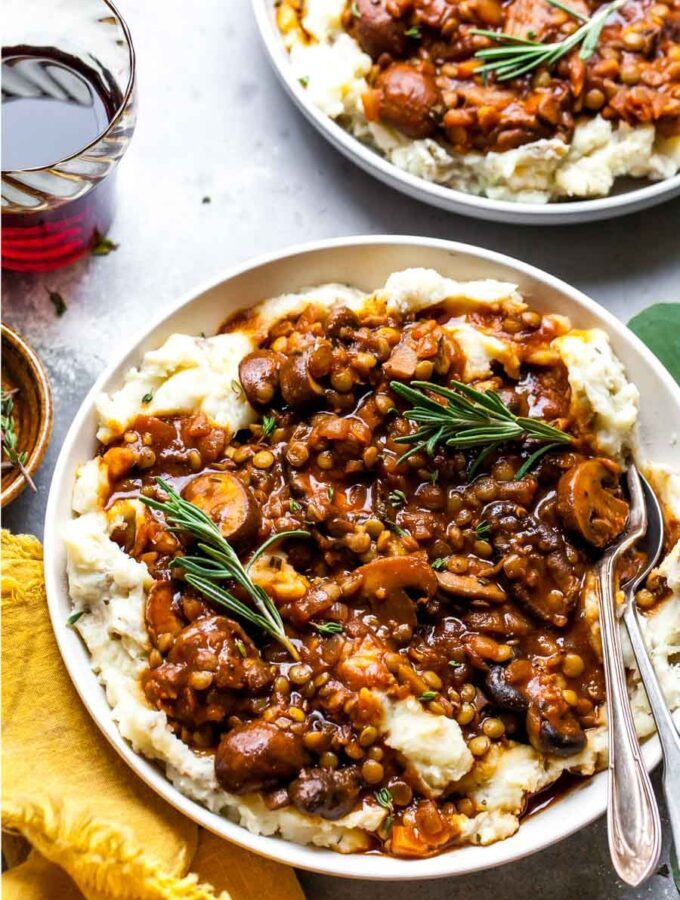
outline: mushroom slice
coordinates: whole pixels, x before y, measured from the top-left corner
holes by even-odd
[[[520,690],[506,679],[504,668],[498,665],[490,666],[486,676],[485,685],[488,693],[493,702],[502,710],[513,712],[526,712],[529,706],[529,701]]]
[[[504,603],[507,599],[507,594],[499,585],[474,575],[458,575],[448,572],[439,572],[436,576],[439,588],[449,594],[466,599],[481,599],[496,603]]]
[[[215,754],[215,773],[218,783],[230,793],[241,794],[275,787],[296,777],[310,761],[300,736],[281,729],[272,723],[256,720],[235,727],[223,736]]]
[[[618,495],[619,478],[622,468],[607,458],[594,458],[578,463],[562,475],[558,484],[557,495],[557,512],[564,526],[581,537],[588,543],[597,548],[604,548],[619,536],[625,527],[629,512],[629,504]]]
[[[437,588],[437,579],[432,569],[423,559],[405,556],[395,556],[376,559],[358,569],[356,573],[362,576],[362,593],[369,599],[374,614],[384,623],[390,625],[407,624],[412,626],[416,624],[416,603],[412,596],[425,600],[433,596]]]
[[[249,354],[242,359],[239,365],[239,379],[247,399],[252,406],[259,407],[268,406],[274,399],[279,389],[279,371],[283,358],[272,350],[258,350]]]
[[[151,588],[146,601],[145,612],[145,619],[148,631],[153,643],[157,645],[160,635],[169,634],[174,637],[182,630],[185,624],[174,604],[174,589],[170,581],[155,581]]]
[[[530,705],[526,719],[527,734],[532,745],[538,752],[564,757],[581,752],[585,748],[587,740],[585,733],[573,714],[567,712],[564,716],[554,715],[547,715],[538,706]]]
[[[287,358],[280,369],[280,382],[281,392],[284,400],[290,407],[301,408],[315,404],[323,394],[323,389],[310,372],[310,356],[307,352]]]
[[[201,475],[193,479],[183,491],[183,497],[200,508],[213,519],[226,539],[233,541],[244,541],[256,534],[261,522],[261,512],[251,492],[235,475],[225,472],[213,472]]]

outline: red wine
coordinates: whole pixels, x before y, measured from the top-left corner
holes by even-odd
[[[49,166],[77,153],[101,136],[107,129],[110,119],[106,101],[81,73],[60,61],[41,56],[9,56],[2,60],[2,170],[16,171]],[[32,95],[26,95],[31,90],[36,92]]]
[[[115,84],[76,58],[52,48],[31,48],[22,46],[3,50],[2,69],[2,155],[3,187],[14,180],[21,191],[24,182],[21,174],[33,169],[56,166],[63,160],[78,155],[105,134],[123,99]],[[102,180],[83,178],[84,190],[77,190],[77,197],[41,195],[35,209],[2,209],[2,267],[19,271],[47,271],[72,262],[89,250],[98,235],[104,235],[110,227],[113,211],[113,175],[109,174]],[[88,170],[86,166],[77,166],[74,171]]]

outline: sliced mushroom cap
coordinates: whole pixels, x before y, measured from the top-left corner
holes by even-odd
[[[400,57],[406,46],[407,42],[404,23],[387,12],[385,0],[357,0],[355,7],[356,11],[352,18],[352,31],[361,48],[376,61],[382,54],[389,54],[394,57]]]
[[[254,721],[237,727],[222,737],[215,756],[215,774],[220,785],[229,792],[239,794],[253,791],[270,789],[295,777],[310,760],[299,735],[279,729],[276,725],[261,721]]]
[[[558,514],[565,527],[578,535],[594,547],[604,548],[620,535],[625,527],[629,512],[629,504],[618,495],[620,468],[617,464],[607,458],[594,458],[579,463],[567,471],[559,480],[557,494],[557,508]]]
[[[349,766],[336,770],[317,768],[303,769],[299,776],[289,785],[289,797],[294,806],[303,813],[320,816],[328,820],[336,820],[351,812],[360,793],[361,783],[357,766]]]
[[[434,77],[428,73],[406,63],[394,63],[379,74],[376,85],[380,93],[379,113],[382,120],[393,126],[409,137],[418,139],[431,136],[437,129],[436,110],[441,103],[441,96]]]
[[[154,644],[156,644],[160,635],[164,634],[177,635],[184,626],[184,622],[174,604],[174,597],[175,591],[170,581],[155,581],[150,590],[146,601],[145,612],[145,620],[149,634]]]
[[[274,399],[279,389],[279,371],[283,360],[280,355],[270,350],[258,350],[249,354],[242,359],[239,365],[239,379],[247,399],[251,405],[257,407],[268,406]]]
[[[323,389],[311,372],[310,361],[310,353],[306,353],[288,357],[281,367],[280,374],[281,393],[286,404],[294,408],[303,408],[316,404],[323,393]]]
[[[440,589],[452,595],[467,599],[481,599],[501,604],[507,600],[507,593],[496,583],[488,582],[484,579],[474,575],[458,575],[448,572],[438,572],[436,577]]]
[[[416,603],[413,597],[425,600],[433,596],[437,588],[437,579],[432,569],[423,559],[405,556],[396,556],[376,559],[356,570],[357,574],[362,576],[362,593],[369,599],[373,612],[385,624],[403,624],[416,625]]]
[[[583,750],[586,744],[586,734],[572,713],[559,717],[549,717],[543,714],[539,707],[531,705],[526,717],[527,733],[532,746],[540,752],[560,756],[569,756]]]
[[[506,679],[504,668],[500,666],[491,666],[484,681],[488,693],[493,702],[501,709],[514,712],[523,712],[527,710],[529,704],[527,699],[520,690]]]
[[[261,515],[258,505],[249,489],[233,474],[225,472],[212,472],[194,478],[184,489],[183,494],[185,499],[195,504],[213,519],[226,539],[232,541],[244,541],[256,534],[261,522]]]

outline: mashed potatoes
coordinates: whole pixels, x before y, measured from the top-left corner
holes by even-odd
[[[577,124],[571,143],[567,144],[558,138],[538,140],[505,152],[456,154],[444,144],[430,138],[410,139],[392,127],[367,121],[361,99],[368,87],[366,79],[373,61],[343,28],[340,22],[345,0],[306,0],[303,22],[305,37],[293,21],[284,22],[282,29],[294,72],[304,86],[312,103],[362,141],[377,150],[396,166],[415,176],[459,190],[499,200],[544,203],[553,200],[605,196],[610,193],[617,178],[629,177],[659,180],[671,177],[680,170],[680,137],[663,138],[650,123],[633,127],[624,122],[614,124],[598,115]]]
[[[106,461],[99,457],[80,466],[73,493],[74,518],[63,525],[70,593],[75,611],[82,614],[75,625],[90,651],[92,666],[104,687],[120,732],[138,752],[162,764],[170,781],[185,795],[255,832],[349,852],[369,848],[369,835],[379,828],[388,812],[370,798],[336,822],[302,813],[290,806],[270,810],[259,794],[233,795],[220,788],[211,756],[195,752],[169,729],[166,715],[148,704],[138,682],[151,650],[143,615],[151,580],[146,564],[127,555],[110,535],[129,516],[142,519],[148,513],[138,500],[123,500],[106,509],[109,487]],[[450,330],[471,379],[488,377],[494,364],[520,366],[510,342],[486,334],[466,316],[479,308],[521,311],[525,306],[515,284],[492,281],[458,282],[426,269],[413,269],[391,275],[384,287],[369,296],[341,285],[328,285],[268,300],[233,322],[226,334],[204,340],[175,334],[158,350],[146,353],[139,367],[128,372],[123,388],[98,400],[100,435],[104,443],[125,428],[138,413],[202,412],[210,419],[234,431],[253,420],[254,410],[231,388],[241,357],[257,344],[258,337],[282,316],[302,312],[309,303],[328,308],[336,302],[355,309],[380,308],[417,311],[433,304],[451,304]],[[489,844],[515,832],[527,795],[550,785],[565,770],[589,775],[602,767],[606,754],[606,727],[601,724],[587,732],[587,747],[578,755],[557,759],[511,740],[478,760],[473,757],[455,720],[428,711],[412,696],[396,700],[377,690],[373,701],[382,709],[381,729],[386,745],[394,749],[422,786],[423,796],[438,797],[452,790],[472,801],[472,814],[452,816],[453,843]],[[574,331],[562,317],[553,317],[558,336],[549,352],[560,355],[567,367],[577,417],[594,430],[604,452],[618,454],[633,446],[638,398],[602,331]],[[659,566],[674,595],[644,621],[652,656],[672,707],[680,706],[680,668],[673,662],[680,650],[680,543]],[[641,735],[650,733],[651,721],[642,689],[629,659],[635,716]],[[263,578],[284,578],[297,575],[278,547],[279,564],[273,576],[264,556],[259,562]],[[356,668],[376,662],[365,642],[346,663]],[[671,497],[679,497],[677,476],[666,470],[659,475]]]

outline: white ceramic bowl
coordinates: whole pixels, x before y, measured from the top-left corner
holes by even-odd
[[[166,779],[160,769],[134,752],[119,734],[102,689],[89,666],[88,654],[75,631],[65,625],[70,609],[65,574],[65,554],[60,535],[60,525],[71,517],[70,501],[76,466],[96,454],[94,399],[99,392],[118,388],[128,367],[138,364],[144,351],[158,347],[172,332],[214,332],[228,314],[271,296],[325,282],[346,282],[368,291],[382,285],[391,272],[411,266],[433,267],[447,276],[463,280],[488,277],[516,282],[529,302],[542,311],[568,314],[580,327],[601,326],[609,332],[614,348],[641,392],[641,431],[645,455],[669,464],[673,460],[672,434],[680,432],[680,392],[668,373],[638,339],[607,311],[563,282],[535,268],[496,253],[458,243],[423,238],[370,236],[339,239],[296,248],[242,265],[181,298],[173,309],[141,336],[131,335],[129,351],[105,370],[84,401],[63,444],[51,486],[45,524],[45,572],[49,610],[61,654],[77,690],[98,727],[135,772],[172,805],[208,829],[255,852],[295,866],[336,875],[368,879],[422,879],[467,873],[501,864],[533,853],[585,826],[605,811],[605,775],[600,773],[526,821],[512,838],[484,848],[468,846],[424,860],[405,860],[373,855],[343,856],[333,852],[252,834],[184,797]],[[656,737],[644,745],[645,760],[651,767],[661,756]]]
[[[314,105],[294,74],[275,21],[274,0],[251,0],[255,17],[270,60],[289,95],[309,120],[330,143],[356,164],[388,185],[416,199],[452,212],[486,220],[517,224],[560,225],[615,218],[667,201],[680,193],[680,173],[664,181],[653,182],[629,179],[626,184],[620,183],[609,196],[595,199],[545,204],[493,200],[443,186],[413,175],[394,165],[377,152],[362,143]]]

